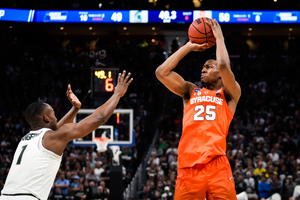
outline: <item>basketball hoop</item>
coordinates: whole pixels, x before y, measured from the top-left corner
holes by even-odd
[[[106,138],[99,137],[95,137],[94,139],[93,137],[93,142],[96,143],[97,147],[97,151],[99,152],[103,152],[107,151],[107,147],[109,140],[109,138],[105,137]]]

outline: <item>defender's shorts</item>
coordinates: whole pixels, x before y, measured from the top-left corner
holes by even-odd
[[[235,184],[233,178],[231,168],[228,160],[226,156],[221,156],[212,160],[206,164],[199,164],[192,166],[194,167],[178,169],[177,181],[175,188],[175,196],[174,200],[206,200],[225,200],[237,200],[235,188]]]

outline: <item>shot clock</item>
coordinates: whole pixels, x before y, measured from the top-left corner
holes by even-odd
[[[110,95],[114,91],[116,84],[117,86],[117,81],[119,69],[117,68],[91,68],[91,80],[92,96],[95,97],[100,97]]]

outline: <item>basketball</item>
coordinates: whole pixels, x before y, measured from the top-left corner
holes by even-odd
[[[209,18],[204,17],[200,17],[192,22],[189,27],[188,32],[188,36],[191,42],[194,43],[202,44],[203,43],[208,43],[207,49],[215,45],[216,41],[215,36],[214,38],[213,32],[209,25],[206,24],[206,21],[209,22]]]

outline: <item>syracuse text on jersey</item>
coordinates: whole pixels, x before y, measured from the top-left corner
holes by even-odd
[[[221,98],[219,98],[215,96],[210,96],[202,95],[204,96],[199,96],[191,98],[190,100],[190,104],[205,102],[213,102],[220,105],[223,105],[223,99]],[[197,91],[197,95],[201,95],[201,94],[200,90],[198,93]]]

